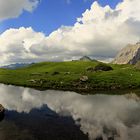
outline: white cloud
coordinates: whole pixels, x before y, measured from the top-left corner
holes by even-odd
[[[37,5],[38,4],[39,0],[0,0],[0,21],[7,19],[12,18],[18,17],[23,11],[24,10],[31,12]]]
[[[118,4],[114,10],[108,6],[103,7],[98,4],[98,2],[94,2],[89,10],[88,9],[83,13],[81,18],[78,18],[76,23],[72,26],[63,26],[57,30],[53,32],[48,36],[46,36],[42,33],[37,33],[31,28],[24,28],[22,27],[18,29],[11,29],[7,31],[0,35],[0,44],[1,48],[0,50],[1,58],[0,63],[26,62],[29,61],[35,61],[56,60],[54,61],[63,60],[67,60],[85,55],[88,55],[98,59],[105,59],[109,60],[114,57],[119,50],[123,48],[126,44],[130,43],[134,43],[139,40],[140,32],[140,27],[139,29],[140,23],[140,0],[125,0]]]

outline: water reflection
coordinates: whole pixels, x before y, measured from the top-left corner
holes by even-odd
[[[7,117],[1,122],[0,127],[0,139],[3,140],[47,140],[45,139],[50,140],[74,140],[75,138],[81,140],[88,140],[88,136],[83,134],[82,130],[81,132],[78,126],[76,126],[72,118],[70,117],[63,117],[58,115],[54,112],[48,109],[47,106],[44,106],[40,109],[33,109],[29,112],[31,113],[19,113],[15,111],[7,111],[6,115]]]
[[[63,132],[70,135],[66,138],[62,137],[66,140],[72,135],[78,134],[73,138],[76,140],[87,139],[86,135],[83,135],[82,132],[89,135],[89,139],[93,140],[97,139],[109,140],[113,139],[116,140],[139,140],[140,138],[139,131],[140,133],[140,101],[132,99],[125,96],[121,96],[95,95],[85,95],[87,96],[77,94],[73,92],[51,91],[39,91],[31,89],[19,87],[0,85],[0,103],[6,107],[8,111],[6,115],[6,119],[2,122],[1,121],[0,127],[3,126],[3,135],[7,128],[4,127],[8,126],[13,128],[7,130],[14,130],[18,125],[23,132],[22,132],[24,136],[29,136],[28,140],[34,137],[33,139],[40,139],[36,136],[42,135],[41,140],[45,139],[49,135],[52,133],[46,131],[55,125],[60,126],[56,129],[51,130],[53,131],[60,130],[66,130],[64,126],[69,125],[69,131]],[[36,132],[36,130],[32,131],[33,135],[31,135],[30,129],[28,131],[24,131],[21,128],[26,126],[26,128],[35,128],[33,129],[40,127],[41,132],[35,135],[33,132]],[[55,135],[55,140],[60,136],[59,140],[62,138],[59,134],[56,139]],[[47,126],[42,124],[48,124],[49,120],[51,123]],[[57,124],[61,121],[62,126]],[[70,133],[68,132],[73,131],[77,133]],[[36,124],[32,124],[29,120],[30,120]],[[80,127],[81,131],[77,129]],[[20,131],[18,130],[15,132],[17,133]],[[76,123],[77,127],[74,125]],[[0,139],[2,137],[0,134]]]

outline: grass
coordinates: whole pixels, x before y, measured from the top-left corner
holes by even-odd
[[[70,62],[44,62],[36,64],[34,64],[28,67],[24,68],[16,69],[17,70],[0,69],[0,82],[2,83],[15,85],[28,87],[32,87],[42,89],[57,89],[64,90],[83,91],[102,90],[129,89],[136,89],[140,87],[140,71],[135,68],[134,66],[130,65],[121,65],[107,64],[109,65],[114,69],[110,71],[100,71],[94,72],[87,71],[88,66],[89,67],[95,67],[100,62],[88,61],[90,62],[78,61],[72,61]],[[83,76],[87,76],[89,79],[85,82],[81,82],[80,79]]]

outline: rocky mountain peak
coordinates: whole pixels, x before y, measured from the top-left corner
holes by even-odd
[[[84,56],[78,60],[83,61],[92,61],[92,59],[91,58],[87,56]]]
[[[119,52],[115,58],[113,62],[115,64],[136,64],[140,59],[140,42],[135,43],[137,44],[130,44],[128,45]]]

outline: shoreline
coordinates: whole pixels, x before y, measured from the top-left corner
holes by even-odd
[[[49,90],[53,90],[66,91],[75,92],[79,94],[85,95],[89,94],[88,95],[100,94],[113,95],[122,95],[134,93],[138,95],[139,97],[140,95],[140,88],[136,88],[130,89],[132,88],[116,89],[104,89],[106,88],[102,89],[104,88],[100,89],[94,88],[90,89],[74,88],[62,88],[56,87],[58,88],[46,87],[34,86],[28,85],[28,86],[26,85],[16,84],[0,82],[0,84],[3,84],[9,86],[7,85],[21,87],[26,88],[30,88],[41,91]]]

